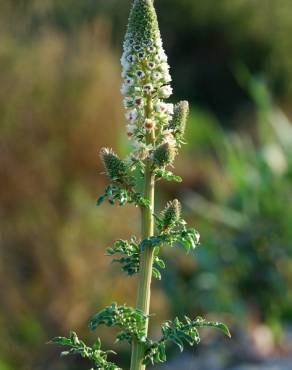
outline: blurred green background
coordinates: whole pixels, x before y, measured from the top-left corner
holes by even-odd
[[[119,60],[130,4],[128,0],[2,0],[0,16],[0,223],[0,370],[42,370],[89,369],[80,359],[58,360],[58,350],[45,344],[53,336],[66,334],[72,328],[89,340],[95,337],[87,330],[87,320],[93,313],[115,300],[121,303],[135,304],[136,280],[123,275],[103,252],[115,240],[139,232],[138,211],[133,208],[95,207],[95,200],[106,184],[98,156],[99,149],[104,145],[112,147],[121,154],[127,154],[128,143],[125,137],[122,101],[119,91],[121,81]],[[243,361],[239,354],[247,340],[252,358],[261,361],[291,352],[292,300],[292,107],[292,0],[155,0],[165,46],[170,59],[176,100],[189,98],[192,108],[187,134],[187,145],[176,163],[176,173],[184,178],[183,184],[159,183],[157,209],[163,207],[165,201],[178,197],[184,205],[184,217],[201,232],[202,243],[195,253],[186,256],[176,249],[166,250],[165,257],[168,268],[163,274],[162,282],[153,284],[152,312],[156,313],[152,321],[152,333],[156,336],[159,322],[178,314],[203,315],[224,320],[231,326],[235,338],[230,342],[219,337],[210,344],[215,351],[225,353],[227,360],[213,369],[229,368]],[[117,361],[126,367],[130,355],[126,345],[112,345],[114,331],[101,329],[104,345],[113,347],[121,353]],[[191,352],[194,362],[200,353]],[[210,341],[214,334],[209,334],[205,341]]]

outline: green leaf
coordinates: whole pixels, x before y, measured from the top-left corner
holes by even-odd
[[[95,350],[100,350],[101,346],[101,342],[100,338],[97,338],[97,339],[94,343],[92,347],[94,351]]]
[[[163,342],[158,345],[158,349],[160,357],[161,362],[165,362],[167,360],[166,356],[165,343]]]
[[[204,319],[200,317],[198,317],[193,321],[193,325],[197,327],[211,327],[216,329],[224,333],[227,337],[231,338],[231,334],[228,327],[224,324],[220,322],[211,321],[207,321]]]
[[[120,341],[125,339],[131,342],[132,338],[141,339],[145,337],[145,325],[147,317],[140,311],[134,308],[126,306],[127,305],[120,306],[115,303],[111,304],[113,305],[107,307],[101,311],[94,315],[90,321],[89,326],[91,330],[96,330],[99,325],[105,325],[109,327],[115,326],[121,328],[122,332],[118,333],[117,339]]]
[[[107,361],[107,355],[115,352],[111,351],[105,351],[101,350],[101,343],[99,337],[95,342],[92,347],[87,346],[84,342],[80,340],[75,332],[71,332],[69,338],[63,337],[58,337],[51,339],[53,340],[49,343],[53,343],[66,346],[71,349],[61,352],[61,356],[65,356],[73,354],[79,354],[82,358],[86,358],[91,361],[92,361],[94,365],[94,369],[107,370],[121,370],[118,366],[111,362]]]
[[[182,178],[179,176],[174,175],[172,172],[164,169],[157,169],[155,172],[156,177],[168,181],[182,182]]]
[[[182,353],[184,348],[182,340],[179,337],[175,335],[170,335],[168,339],[174,342],[179,348]]]
[[[160,268],[165,269],[166,266],[164,261],[160,259],[156,259],[155,262],[155,264],[159,266]]]

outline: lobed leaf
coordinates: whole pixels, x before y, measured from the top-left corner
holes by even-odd
[[[182,322],[179,318],[176,318],[172,321],[166,321],[161,326],[162,337],[158,341],[154,342],[148,338],[146,342],[146,347],[144,360],[144,364],[152,364],[164,362],[166,361],[166,342],[172,342],[178,346],[181,352],[183,351],[185,342],[186,343],[191,346],[200,342],[200,336],[197,328],[206,327],[212,327],[219,330],[229,337],[231,336],[228,328],[225,324],[206,320],[200,317],[193,320],[186,316]]]
[[[104,370],[121,370],[117,365],[113,363],[108,361],[107,358],[109,354],[115,354],[115,351],[105,351],[101,350],[101,342],[99,338],[95,341],[92,347],[87,346],[82,340],[80,340],[75,332],[71,332],[69,337],[58,337],[51,339],[50,343],[56,344],[68,347],[68,350],[61,352],[61,356],[65,356],[70,355],[79,354],[81,357],[86,358],[93,362],[94,369],[99,370],[97,369]]]
[[[117,326],[123,330],[116,336],[118,341],[122,340],[126,340],[131,343],[131,342],[134,337],[142,340],[145,336],[145,326],[147,318],[142,312],[134,308],[126,306],[127,305],[120,306],[115,303],[111,304],[113,305],[107,307],[92,317],[90,321],[89,326],[91,330],[95,330],[99,325],[103,324],[109,327]]]
[[[179,176],[175,175],[170,171],[167,170],[163,168],[161,168],[154,171],[154,172],[157,179],[162,179],[168,181],[174,181],[179,183],[182,182],[182,178]]]
[[[107,199],[111,205],[117,204],[121,206],[128,204],[135,204],[136,206],[149,207],[150,205],[149,200],[145,199],[140,192],[136,192],[130,187],[123,187],[123,185],[115,184],[110,184],[105,190],[104,194],[98,198],[96,203],[98,207]]]

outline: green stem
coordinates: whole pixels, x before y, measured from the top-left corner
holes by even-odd
[[[137,300],[136,307],[148,316],[149,314],[151,291],[151,286],[154,248],[147,246],[140,256],[140,267]],[[155,177],[151,168],[151,162],[148,158],[146,164],[144,182],[144,197],[150,201],[150,208],[142,207],[142,213],[141,234],[142,240],[153,236],[154,232],[154,220],[153,216],[154,210],[155,184]],[[144,370],[146,366],[142,364],[144,357],[144,344],[133,339],[132,349],[131,366],[130,370]],[[145,108],[146,117],[151,117],[152,103],[150,98],[148,98],[148,103],[146,109]],[[155,140],[154,130],[146,136],[146,140],[147,144],[152,144]],[[146,337],[148,333],[148,320],[147,318],[145,329]]]

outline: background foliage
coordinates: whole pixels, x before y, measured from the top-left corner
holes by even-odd
[[[120,81],[119,55],[129,7],[129,0],[46,0],[6,1],[1,3],[0,26],[0,121],[1,125],[0,146],[0,223],[0,285],[1,309],[0,370],[64,369],[71,364],[57,359],[56,351],[43,344],[50,338],[74,328],[88,337],[87,321],[93,312],[114,300],[133,305],[135,289],[105,255],[105,250],[117,236],[127,239],[132,232],[138,232],[138,211],[129,206],[126,211],[108,206],[96,210],[94,202],[104,187],[98,151],[103,145],[112,146],[124,154],[127,149],[119,89]],[[161,183],[158,205],[177,196],[186,206],[185,218],[201,232],[202,244],[193,255],[183,256],[174,249],[165,258],[169,268],[162,273],[163,287],[154,284],[152,310],[158,314],[151,331],[156,332],[155,323],[179,313],[193,316],[207,312],[210,316],[218,310],[231,325],[253,327],[263,323],[268,326],[279,348],[292,317],[291,233],[292,211],[291,113],[292,87],[291,7],[290,0],[223,0],[219,2],[184,0],[155,0],[166,48],[169,54],[177,97],[191,99],[192,113],[187,132],[189,144],[183,155],[176,163],[176,173],[185,179],[183,184]],[[110,343],[115,336],[107,334],[104,339],[105,344]]]

